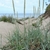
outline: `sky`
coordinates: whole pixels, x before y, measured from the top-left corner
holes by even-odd
[[[12,0],[0,0],[0,14],[3,13],[13,13]],[[39,0],[26,0],[26,13],[33,13],[33,6],[37,7],[36,8],[37,11],[37,9],[39,4],[38,3]],[[18,12],[19,13],[23,13],[24,7],[23,9],[24,4],[24,0],[14,0],[15,7],[16,13]],[[41,7],[41,13],[42,11],[42,1],[44,0],[40,0],[41,5],[40,3]],[[46,6],[44,3],[44,9],[45,11]],[[44,1],[48,3],[48,0],[46,0]]]

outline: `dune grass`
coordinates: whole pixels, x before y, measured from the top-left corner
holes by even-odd
[[[26,31],[26,32],[23,33],[21,32],[20,31],[17,27],[16,29],[17,30],[13,32],[12,36],[9,36],[8,40],[9,42],[7,46],[2,48],[5,50],[11,50],[9,49],[14,50],[50,50],[50,39],[49,38],[50,36],[48,36],[48,30],[47,30],[43,32],[42,31],[38,26],[36,29],[32,27],[31,30],[29,27]]]
[[[7,22],[14,24],[14,20],[16,20],[12,17],[14,16],[1,16],[0,19],[0,21]]]

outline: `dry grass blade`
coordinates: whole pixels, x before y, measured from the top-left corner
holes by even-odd
[[[26,4],[26,0],[24,0],[24,32],[26,32],[25,23],[25,16]]]
[[[26,4],[26,0],[24,0],[24,19],[25,17],[25,12]]]
[[[43,1],[42,11],[44,8],[44,0]]]
[[[14,13],[15,16],[15,11],[14,0],[12,0],[12,4]]]
[[[39,1],[39,8],[40,6],[40,0]]]
[[[33,12],[34,18],[36,15],[36,8],[37,7],[33,6]]]

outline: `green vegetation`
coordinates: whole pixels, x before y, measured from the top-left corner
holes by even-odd
[[[0,21],[7,22],[14,24],[15,24],[15,20],[17,23],[24,25],[20,22],[20,18],[19,20],[14,18],[12,17],[14,16],[1,16],[0,19]]]
[[[6,17],[8,16],[2,16],[1,18],[0,16],[0,21],[9,22],[9,23],[13,23],[13,21],[11,21],[15,19],[14,18],[10,16]]]
[[[50,15],[50,4],[49,4],[46,9],[46,13],[49,17]]]
[[[3,47],[3,49],[1,50],[11,50],[9,49],[14,50],[50,50],[50,37],[49,39],[50,36],[48,36],[48,30],[44,31],[44,34],[38,26],[35,30],[32,26],[32,29],[27,28],[29,29],[25,31],[27,32],[26,33],[24,32],[25,33],[20,32],[20,31],[17,27],[16,31],[13,32],[12,36],[9,36],[8,41],[10,42],[6,45],[8,46]],[[25,35],[25,36],[24,37],[24,35]]]
[[[46,9],[45,13],[44,13],[43,17],[48,18],[46,17],[50,17],[50,4],[49,4]]]
[[[0,22],[1,21],[7,22],[8,20],[6,16],[4,16],[0,18]]]
[[[32,26],[37,27],[38,27],[37,23],[33,23]]]
[[[46,9],[46,11],[50,11],[50,4],[49,4]]]

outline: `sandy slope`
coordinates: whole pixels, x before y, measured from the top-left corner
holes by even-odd
[[[48,18],[43,20],[42,23],[42,24],[41,28],[44,29],[50,29],[50,17],[48,17]]]
[[[15,30],[16,27],[19,28],[19,30],[22,32],[24,31],[24,25],[18,24],[18,23],[16,23],[17,25],[14,24],[11,24],[12,23],[0,22],[0,43],[1,43],[1,35],[2,35],[2,45],[5,45],[7,41],[7,38],[10,32],[10,36],[13,32]],[[32,23],[34,23],[37,22],[39,19],[34,19],[35,18],[27,19],[27,20],[25,20],[25,22],[26,24],[25,24],[26,28],[28,28],[28,25],[32,25]],[[46,26],[50,22],[50,18],[48,17],[47,19],[45,19],[42,21],[42,26],[41,27],[44,28],[45,27],[46,28]],[[22,20],[21,23],[23,23],[24,24],[24,22]],[[30,21],[30,23],[28,21]],[[18,26],[20,26],[18,27]]]
[[[2,45],[4,46],[8,41],[7,38],[9,35],[13,34],[13,31],[15,31],[16,28],[17,28],[22,32],[24,31],[24,26],[20,24],[17,23],[16,24],[12,24],[7,22],[0,22],[0,47]],[[2,39],[1,38],[2,38]],[[1,41],[2,40],[2,41]]]
[[[0,45],[4,45],[3,46],[8,42],[7,37],[12,34],[13,34],[13,31],[15,31],[16,27],[19,28],[20,31],[21,29],[21,32],[24,31],[23,27],[24,29],[23,25],[16,23],[17,24],[13,24],[5,22],[0,22]],[[1,41],[1,39],[2,40],[2,44]],[[20,27],[18,27],[18,26],[19,26]],[[1,38],[2,36],[2,39]]]
[[[2,45],[5,45],[5,42],[8,40],[6,39],[10,32],[10,35],[15,28],[15,25],[10,23],[2,22],[0,22],[0,42],[1,44],[1,39],[2,41]],[[2,39],[1,38],[2,35]]]

